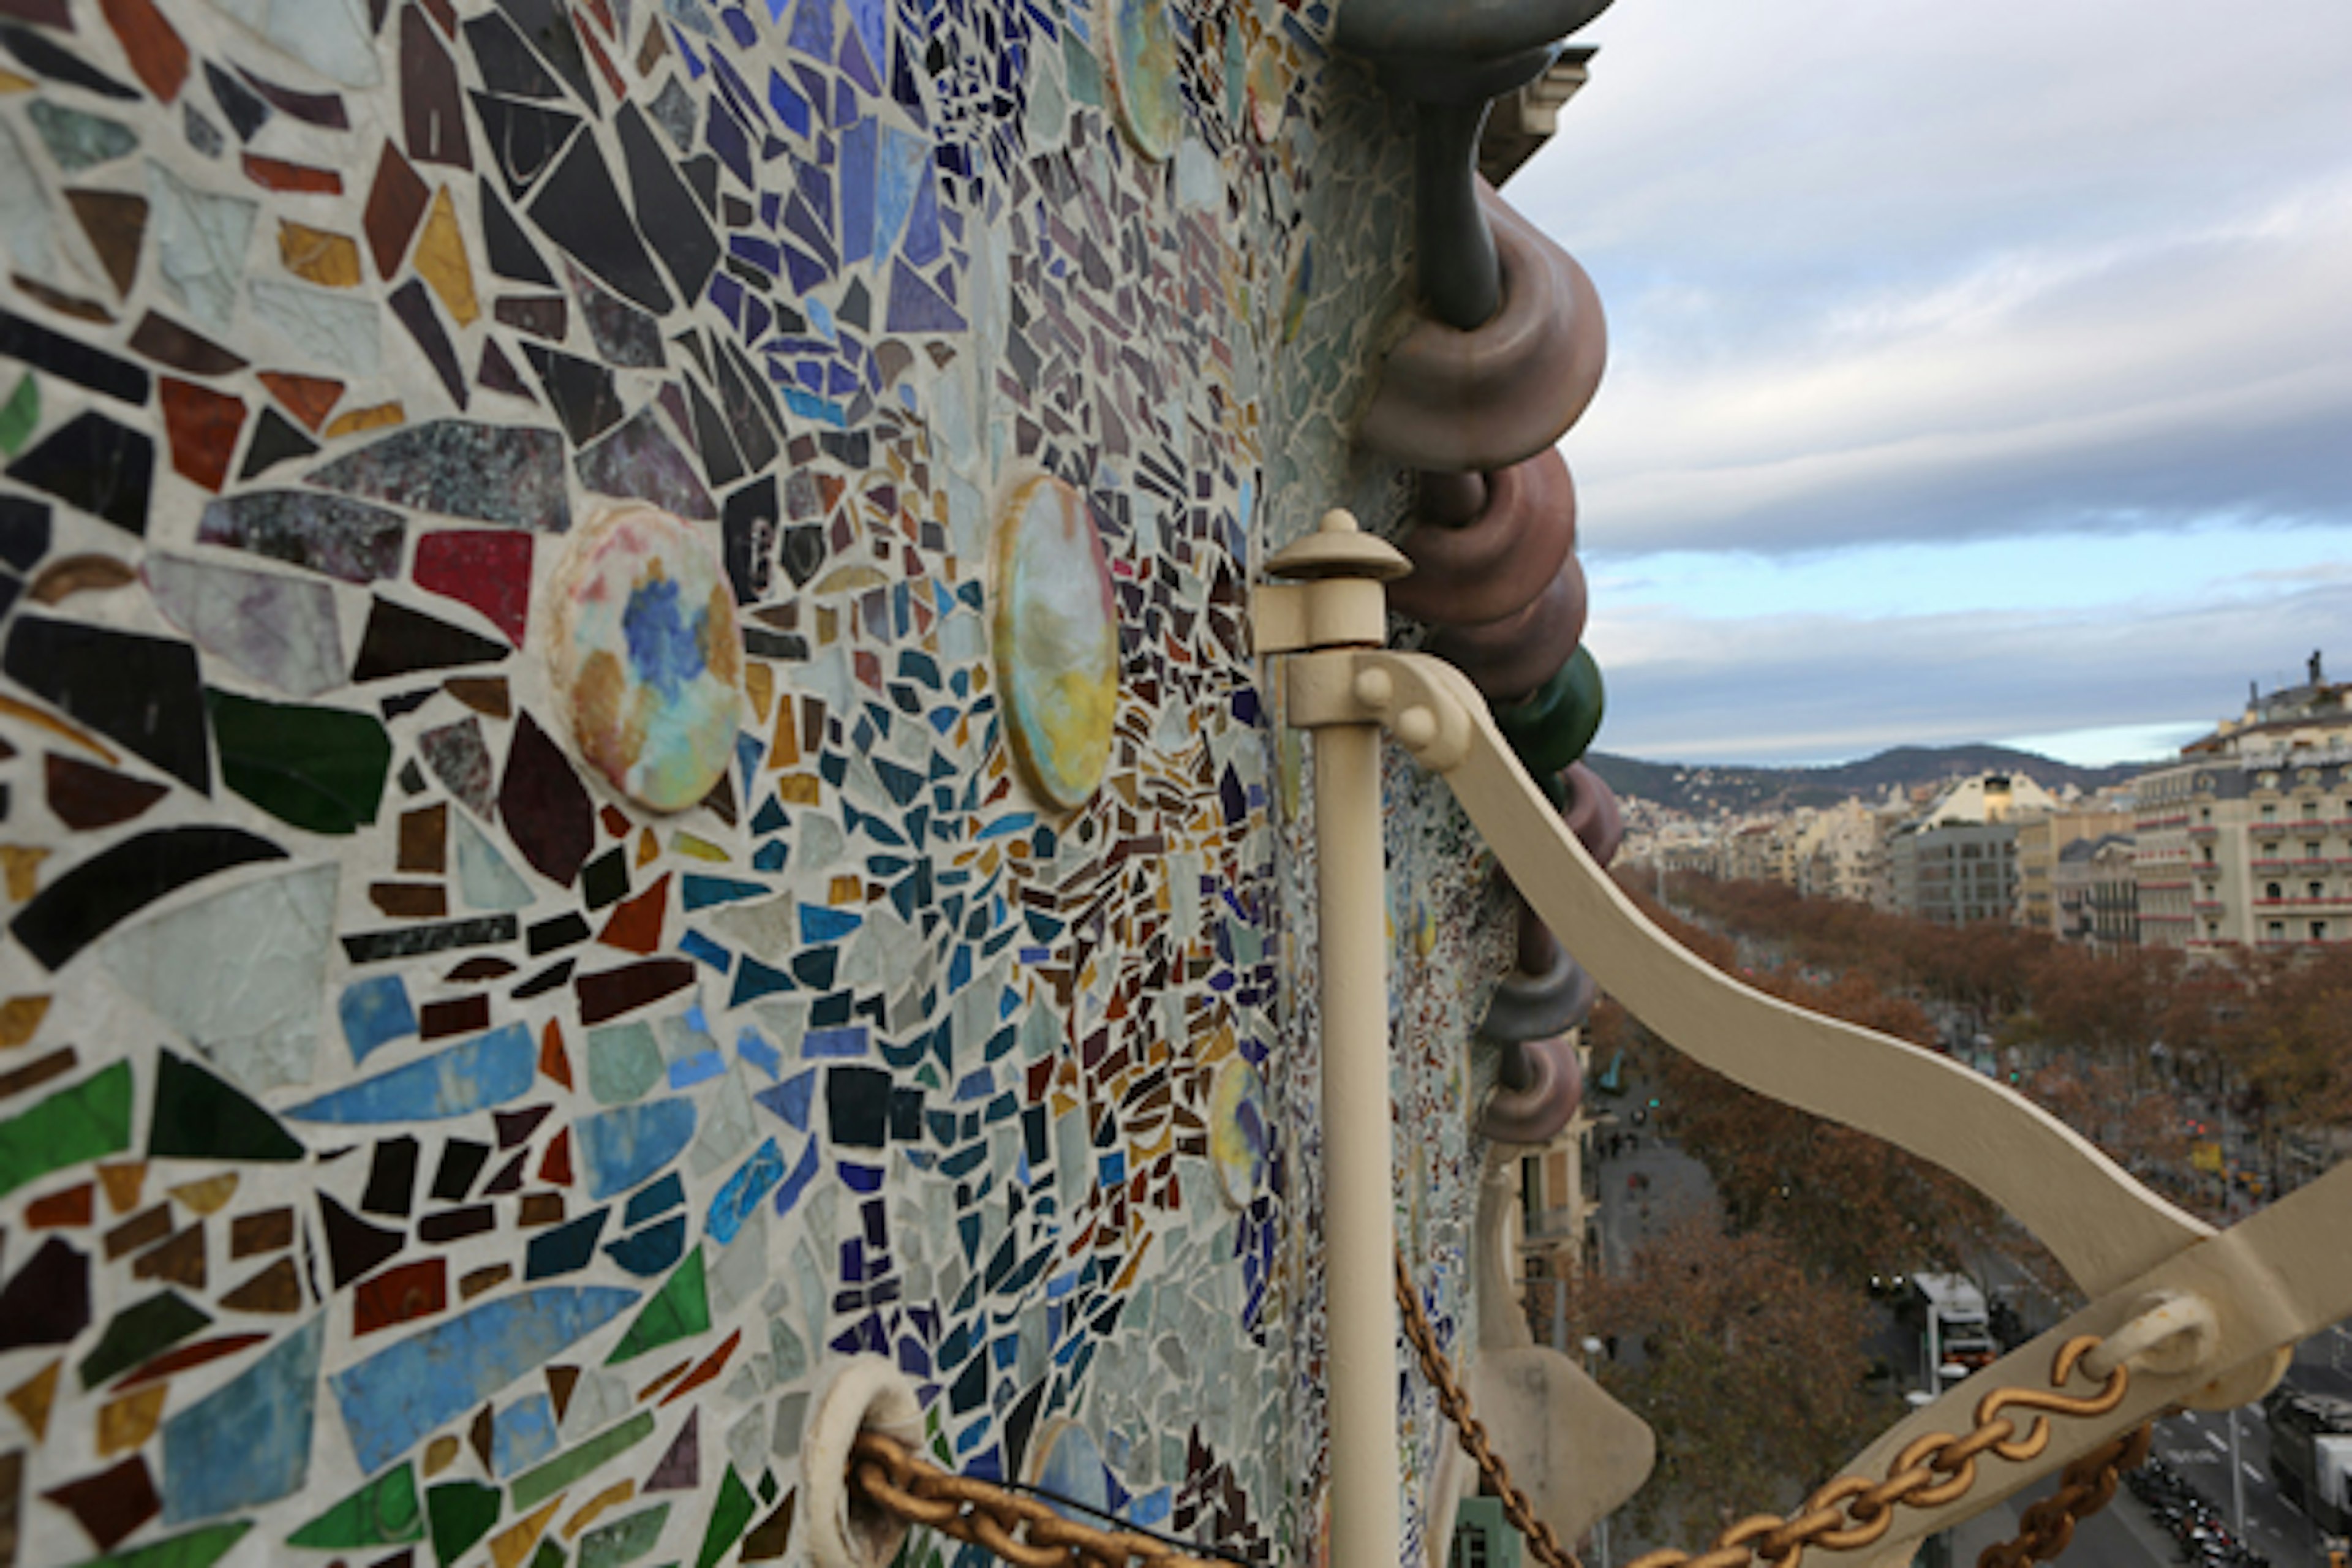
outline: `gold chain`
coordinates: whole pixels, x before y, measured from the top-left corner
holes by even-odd
[[[2049,1415],[2090,1419],[2117,1408],[2128,1387],[2128,1368],[2116,1366],[2096,1394],[2084,1397],[2059,1394],[2097,1337],[2069,1340],[2054,1358],[2050,1390],[2002,1388],[1990,1391],[1977,1404],[1975,1430],[1963,1438],[1935,1432],[1916,1439],[1895,1457],[1882,1482],[1848,1475],[1818,1489],[1794,1517],[1755,1514],[1726,1529],[1708,1551],[1695,1555],[1669,1549],[1644,1553],[1625,1568],[1748,1568],[1759,1559],[1772,1568],[1798,1568],[1807,1546],[1845,1551],[1873,1544],[1890,1530],[1897,1505],[1928,1510],[1956,1501],[1974,1487],[1978,1458],[1988,1452],[2018,1463],[2037,1458],[2052,1440]],[[853,1443],[848,1479],[864,1501],[897,1518],[976,1545],[1021,1568],[1231,1568],[1185,1554],[1170,1542],[1135,1531],[1099,1528],[1066,1519],[1044,1500],[934,1467],[897,1439],[866,1429]],[[1405,1331],[1446,1418],[1501,1503],[1506,1516],[1546,1568],[1583,1568],[1517,1488],[1439,1347],[1399,1249],[1395,1255],[1395,1294]],[[2144,1424],[2070,1462],[2056,1492],[2026,1510],[2018,1539],[1985,1549],[1977,1568],[2021,1568],[2055,1559],[2070,1543],[2076,1523],[2107,1505],[2122,1473],[2146,1460],[2152,1429]],[[2033,1412],[2023,1436],[2003,1409]]]
[[[1171,1543],[1138,1532],[1094,1527],[1066,1519],[1044,1501],[977,1479],[950,1473],[929,1464],[904,1444],[870,1429],[860,1432],[852,1447],[849,1473],[853,1488],[868,1503],[909,1524],[919,1524],[986,1550],[1020,1568],[1125,1568],[1135,1563],[1152,1568],[1233,1568],[1184,1554]]]
[[[1892,1461],[1882,1482],[1848,1475],[1818,1489],[1793,1518],[1757,1513],[1728,1527],[1707,1552],[1694,1555],[1671,1549],[1649,1552],[1627,1564],[1625,1568],[1747,1568],[1758,1559],[1776,1568],[1797,1568],[1808,1545],[1845,1551],[1873,1544],[1891,1529],[1896,1505],[1932,1510],[1955,1501],[1970,1491],[1977,1479],[1977,1458],[1987,1452],[2014,1462],[2031,1461],[2047,1449],[2052,1435],[2048,1415],[2089,1418],[2105,1415],[2122,1404],[2129,1383],[2128,1368],[2118,1364],[2095,1395],[2070,1396],[2060,1393],[2082,1358],[2101,1342],[2094,1335],[2069,1340],[2055,1357],[2048,1390],[2002,1388],[1990,1391],[1977,1404],[1975,1430],[1965,1436],[1929,1433],[1909,1443]],[[2113,1494],[2116,1474],[2146,1458],[2149,1430],[2146,1425],[2071,1463],[2059,1493],[2029,1510],[2020,1539],[1990,1549],[1979,1558],[1979,1568],[2011,1568],[2054,1557],[2070,1542],[2075,1521],[2104,1506]],[[2012,1407],[2035,1413],[2024,1436],[2002,1410]]]
[[[1456,1380],[1450,1363],[1440,1351],[1399,1247],[1394,1256],[1395,1294],[1406,1333],[1414,1349],[1425,1378],[1436,1391],[1442,1414],[1456,1427],[1460,1446],[1473,1458],[1501,1503],[1507,1519],[1526,1541],[1529,1551],[1548,1568],[1583,1568],[1576,1556],[1559,1542],[1549,1524],[1536,1517],[1527,1497],[1517,1488],[1506,1462],[1492,1450],[1486,1432],[1472,1412],[1468,1397]]]

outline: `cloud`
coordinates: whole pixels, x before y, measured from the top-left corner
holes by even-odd
[[[2302,656],[2352,626],[2352,577],[2322,577],[2271,599],[2254,615],[2229,593],[2185,594],[2179,600],[2082,613],[1994,611],[1878,617],[1815,614],[1702,619],[1657,604],[1598,606],[1588,638],[1607,676],[1609,715],[1598,744],[1612,752],[1682,761],[1822,761],[1861,755],[1897,743],[1948,743],[2119,725],[2203,724],[2237,710],[2249,679],[2271,688],[2302,679]]]
[[[2332,0],[2277,0],[2221,27],[2179,0],[1948,5],[1687,0],[1612,11],[1594,28],[1595,79],[1508,195],[1586,261],[1610,310],[1614,348],[1600,400],[1565,445],[1582,490],[1584,542],[1596,553],[1690,547],[1794,552],[1901,537],[1939,539],[2189,522],[2219,512],[2296,522],[2352,514],[2352,148],[2343,134],[2342,84],[2352,63],[2352,12]]]

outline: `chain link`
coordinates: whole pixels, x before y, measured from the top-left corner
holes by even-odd
[[[852,1487],[867,1503],[909,1524],[919,1524],[983,1549],[1020,1568],[1231,1568],[1232,1564],[1187,1555],[1167,1542],[1133,1531],[1096,1527],[1067,1519],[1045,1501],[931,1466],[906,1445],[869,1428],[859,1433],[852,1447],[849,1472]]]
[[[1798,1568],[1808,1546],[1843,1551],[1871,1545],[1890,1531],[1898,1504],[1926,1510],[1958,1501],[1977,1480],[1977,1459],[1988,1452],[2011,1461],[2031,1461],[2046,1450],[2052,1436],[2049,1415],[2092,1419],[2119,1406],[2128,1387],[2128,1368],[2116,1366],[2096,1394],[2081,1397],[2060,1393],[2081,1360],[2101,1342],[2094,1335],[2068,1341],[2055,1357],[2048,1390],[2005,1387],[1989,1392],[1976,1405],[1976,1429],[1964,1436],[1931,1432],[1909,1443],[1890,1464],[1883,1481],[1848,1475],[1816,1490],[1794,1517],[1755,1514],[1725,1530],[1707,1551],[1696,1554],[1661,1549],[1634,1559],[1625,1568],[1748,1568],[1759,1560],[1773,1568]],[[2027,1510],[2019,1539],[1990,1548],[1979,1557],[1979,1568],[2016,1568],[2053,1559],[2070,1542],[2075,1523],[2111,1500],[2119,1473],[2142,1462],[2148,1449],[2149,1427],[2145,1425],[2071,1462],[2057,1493]],[[2011,1407],[2034,1413],[2024,1433],[2003,1411]]]
[[[1472,1413],[1468,1397],[1454,1377],[1451,1364],[1439,1350],[1433,1331],[1423,1311],[1400,1247],[1394,1255],[1394,1290],[1407,1336],[1415,1350],[1424,1377],[1435,1389],[1442,1413],[1456,1428],[1461,1447],[1475,1462],[1502,1505],[1507,1519],[1527,1542],[1528,1549],[1548,1568],[1583,1568],[1575,1555],[1560,1543],[1549,1523],[1536,1517],[1527,1497],[1517,1488],[1505,1460],[1494,1452],[1484,1426]]]
[[[2089,1419],[2119,1406],[2129,1384],[2128,1368],[2116,1366],[2095,1395],[2075,1396],[2059,1393],[2097,1337],[2069,1340],[2054,1360],[2050,1390],[2003,1388],[1989,1392],[1976,1406],[1977,1428],[1963,1436],[1931,1432],[1906,1446],[1880,1481],[1847,1475],[1817,1489],[1793,1517],[1754,1514],[1724,1530],[1706,1552],[1655,1550],[1624,1565],[1632,1568],[1798,1568],[1808,1547],[1846,1551],[1873,1544],[1889,1531],[1898,1505],[1931,1510],[1961,1499],[1977,1481],[1977,1458],[1987,1453],[2021,1463],[2038,1457],[2051,1442],[2050,1415]],[[1230,1568],[1231,1564],[1187,1555],[1171,1542],[1131,1531],[1099,1528],[1067,1519],[1041,1500],[938,1468],[901,1442],[870,1429],[858,1434],[851,1451],[848,1479],[865,1503],[899,1519],[976,1545],[1021,1568]],[[1405,1332],[1444,1414],[1530,1551],[1546,1568],[1583,1568],[1518,1489],[1439,1347],[1399,1248],[1394,1257],[1394,1289]],[[2145,1461],[2152,1428],[2144,1424],[2070,1462],[2057,1491],[2026,1510],[2017,1539],[1985,1549],[1977,1568],[2021,1568],[2055,1559],[2070,1544],[2076,1524],[2112,1500],[2120,1474]],[[2034,1412],[2023,1435],[2003,1409]]]

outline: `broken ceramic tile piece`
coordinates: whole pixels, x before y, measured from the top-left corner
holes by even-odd
[[[306,491],[287,489],[252,491],[206,503],[196,534],[200,542],[226,546],[283,562],[354,584],[367,584],[397,575],[405,544],[405,524],[399,513],[379,507]]]
[[[142,572],[160,610],[202,648],[257,680],[296,698],[312,698],[344,683],[342,640],[334,592],[323,584],[158,552],[146,556]]]
[[[554,431],[445,419],[404,429],[311,472],[307,482],[345,493],[440,514],[561,532],[571,527],[562,440]]]

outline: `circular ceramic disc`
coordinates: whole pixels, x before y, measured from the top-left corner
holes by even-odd
[[[1270,1152],[1270,1134],[1263,1081],[1251,1063],[1236,1056],[1226,1063],[1214,1080],[1209,1120],[1210,1150],[1224,1198],[1235,1209],[1244,1208],[1264,1188]]]
[[[1123,124],[1139,152],[1154,162],[1163,161],[1172,154],[1182,132],[1182,107],[1176,42],[1166,0],[1101,0],[1099,14],[1107,34],[1110,67]]]
[[[553,603],[551,667],[579,752],[616,790],[657,811],[677,811],[698,803],[721,776],[733,753],[739,720],[741,642],[731,593],[716,556],[689,524],[649,506],[629,506],[609,510],[573,535],[549,586]]]
[[[1082,495],[1061,479],[1038,476],[1019,488],[1000,521],[996,548],[995,654],[1008,735],[1016,759],[1033,789],[1056,808],[1073,809],[1086,803],[1101,783],[1108,762],[1118,688],[1117,622],[1108,561]]]

